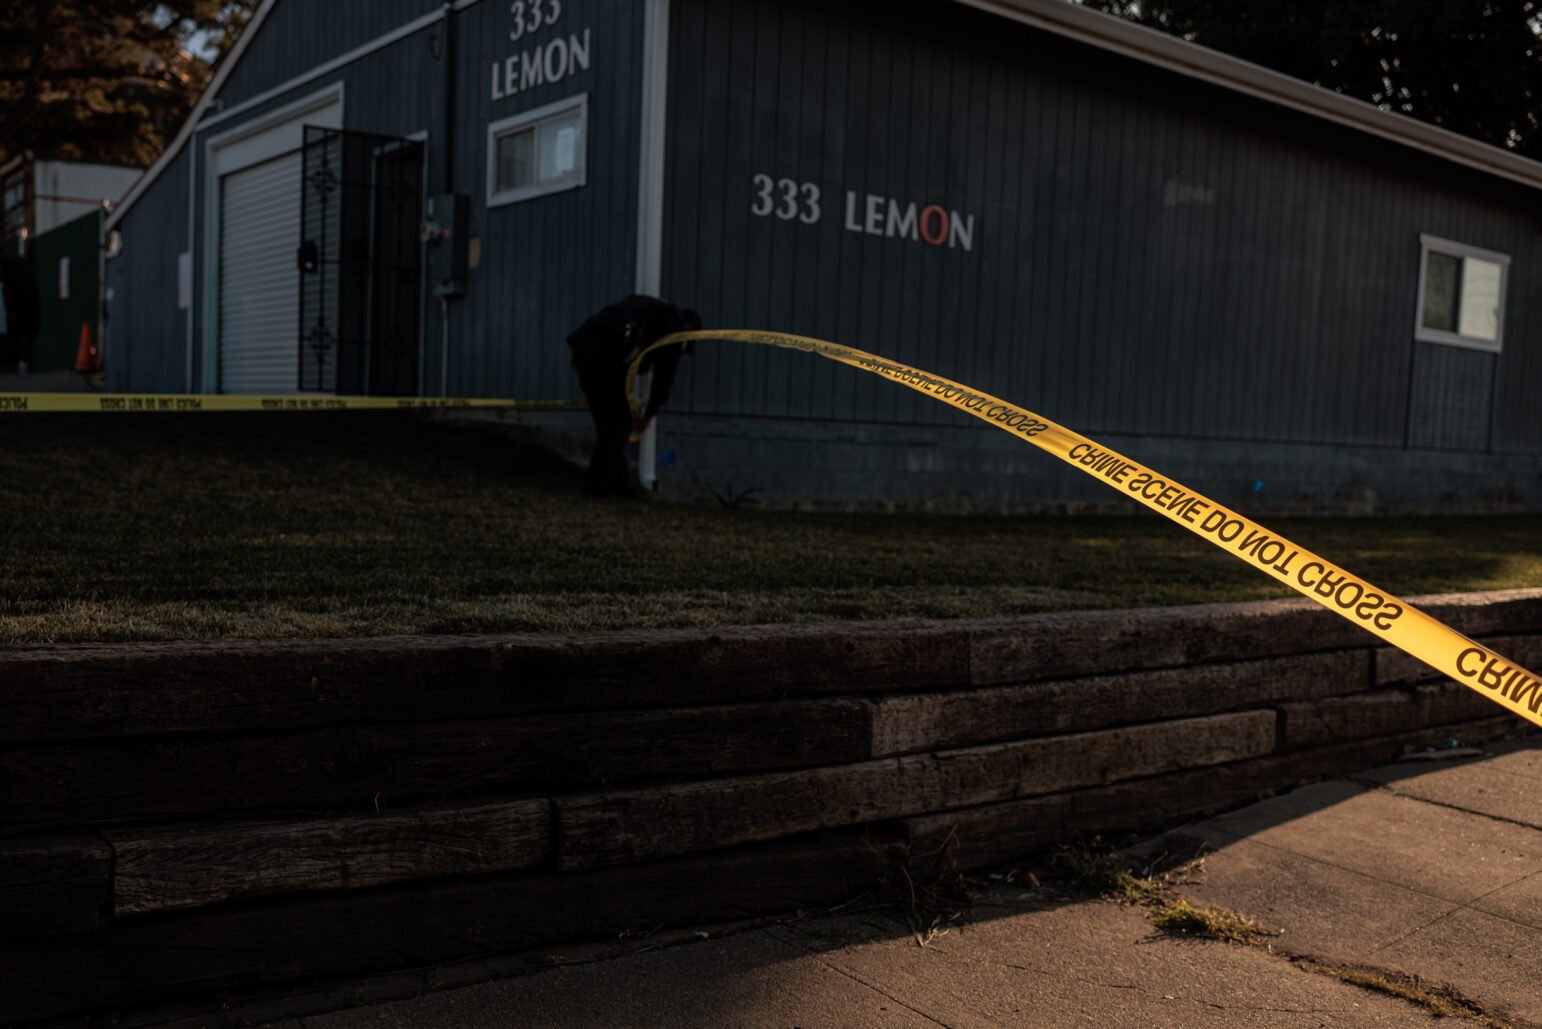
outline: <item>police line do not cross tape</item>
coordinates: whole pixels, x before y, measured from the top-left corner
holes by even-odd
[[[948,379],[839,344],[801,336],[750,330],[716,330],[677,333],[664,337],[637,354],[628,371],[627,392],[635,412],[642,408],[634,393],[635,378],[645,354],[660,347],[701,339],[772,346],[811,353],[886,378],[961,410],[1050,453],[1368,631],[1536,725],[1542,726],[1542,680],[1535,674],[1465,636],[1399,598],[1178,482],[1026,409]]]
[[[851,347],[807,337],[751,330],[682,332],[664,337],[636,355],[628,371],[626,389],[636,411],[642,408],[633,395],[638,368],[647,352],[663,346],[700,339],[774,346],[808,352],[895,381],[1022,438],[1124,494],[1532,723],[1542,726],[1542,682],[1537,675],[1468,638],[1402,600],[1241,515],[1143,465],[1028,410],[953,381]],[[554,408],[575,406],[573,401],[452,398],[54,393],[0,393],[0,413],[106,413]]]
[[[128,394],[83,393],[0,393],[0,413],[153,413],[370,410],[556,408],[577,406],[577,402],[569,400],[526,400],[473,398],[370,397],[284,395],[276,396],[205,394]]]

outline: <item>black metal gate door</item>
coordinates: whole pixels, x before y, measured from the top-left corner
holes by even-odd
[[[419,229],[422,205],[422,143],[371,134],[306,126],[304,138],[300,267],[300,327],[298,352],[300,388],[341,394],[416,395],[419,379],[422,286]]]

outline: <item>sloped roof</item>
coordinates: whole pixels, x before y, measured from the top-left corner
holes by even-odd
[[[1198,80],[1315,116],[1534,188],[1542,188],[1542,163],[1239,59],[1064,0],[952,0],[962,4]],[[263,1],[175,138],[109,217],[107,227],[111,229],[178,156],[278,0]],[[464,9],[482,0],[454,0],[454,9]]]
[[[954,0],[967,5],[1152,65],[1356,129],[1495,175],[1542,189],[1542,163],[1512,152],[1315,85],[1185,40],[1063,0]]]

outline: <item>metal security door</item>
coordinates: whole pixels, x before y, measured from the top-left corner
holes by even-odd
[[[420,144],[383,146],[374,153],[373,233],[371,243],[371,294],[368,366],[370,394],[409,396],[418,394],[423,290],[420,230],[423,206],[423,162]]]
[[[300,285],[299,377],[301,388],[346,394],[413,395],[417,393],[421,315],[421,248],[417,235],[422,209],[422,144],[392,137],[306,126],[303,155],[301,243],[299,247]]]

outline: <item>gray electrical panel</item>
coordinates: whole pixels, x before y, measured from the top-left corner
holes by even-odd
[[[465,295],[468,257],[469,219],[469,198],[465,193],[438,194],[430,198],[424,229],[424,238],[427,248],[426,258],[429,279],[435,296],[457,298]]]

